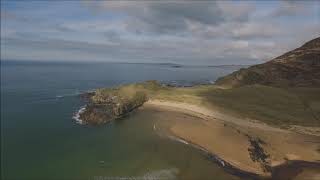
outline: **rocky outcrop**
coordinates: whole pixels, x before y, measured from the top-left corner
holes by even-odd
[[[255,65],[248,68],[242,69],[224,77],[220,78],[216,81],[216,84],[227,87],[237,87],[245,85],[259,84],[280,87],[320,87],[320,37],[306,43],[301,47],[287,53],[263,64]]]
[[[80,119],[85,122],[89,124],[96,124],[94,125],[106,123],[113,120],[117,119],[125,115],[140,106],[144,104],[143,103],[147,101],[147,97],[145,93],[141,92],[136,92],[136,93],[132,98],[128,98],[110,95],[105,101],[101,102],[100,101],[96,102],[92,100],[90,102],[87,106],[85,111],[84,112],[80,114]],[[93,98],[95,97],[94,95]]]
[[[122,117],[126,115],[130,112],[142,105],[148,100],[149,91],[155,92],[159,88],[161,88],[161,85],[155,81],[148,81],[143,83],[131,84],[122,86],[115,88],[107,88],[99,89],[92,95],[90,97],[85,110],[79,115],[82,121],[88,124],[95,124],[93,125],[103,124]]]

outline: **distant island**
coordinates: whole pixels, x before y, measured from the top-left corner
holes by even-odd
[[[272,177],[276,179],[286,178],[311,177],[315,168],[319,168],[320,152],[320,38],[316,38],[296,49],[265,63],[242,69],[224,77],[219,78],[215,84],[199,85],[188,87],[173,87],[154,81],[149,81],[119,86],[120,87],[98,89],[88,97],[89,101],[85,108],[78,114],[79,118],[83,123],[97,125],[103,124],[126,116],[135,109],[142,111],[146,108],[156,109],[163,112],[172,111],[186,114],[182,120],[180,116],[165,117],[173,123],[165,128],[168,135],[205,151],[222,166],[231,169],[236,169],[240,172],[252,177]],[[292,173],[288,173],[289,166],[295,166]],[[174,65],[172,67],[177,68],[181,65]]]

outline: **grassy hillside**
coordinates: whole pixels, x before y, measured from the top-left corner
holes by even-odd
[[[162,86],[154,81],[148,81],[150,82],[132,84],[111,89],[99,89],[96,94],[92,99],[96,102],[102,102],[110,96],[122,97],[131,101],[137,100],[136,96],[142,93],[149,99],[167,100],[201,105],[210,108],[216,108],[227,113],[231,113],[235,115],[259,120],[272,125],[282,126],[293,125],[316,126],[320,126],[320,88],[294,88],[288,89],[258,85],[252,85],[229,89],[222,89],[214,85],[205,85],[186,88],[178,88]]]
[[[319,96],[320,89],[316,89],[302,88],[298,90],[294,89],[284,89],[259,85],[254,85],[250,86],[246,86],[237,88],[222,90],[207,91],[202,96],[207,97],[205,102],[227,111],[231,111],[240,115],[243,117],[247,117],[263,121],[269,124],[276,125],[293,125],[320,126],[319,116],[320,114],[320,94]],[[302,96],[307,92],[311,94],[308,96]]]
[[[248,85],[259,84],[277,87],[320,87],[320,38],[317,38],[306,43],[301,47],[286,53],[272,60],[262,64],[252,66],[248,68],[237,71],[224,77],[219,78],[216,82],[216,84],[227,87],[238,87]]]

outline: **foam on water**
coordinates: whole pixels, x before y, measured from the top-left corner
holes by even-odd
[[[186,141],[182,139],[175,136],[168,135],[169,138],[173,140],[184,144],[188,145],[190,144]]]
[[[150,180],[148,179],[153,180],[173,180],[177,179],[177,174],[178,176],[179,170],[176,168],[171,168],[169,169],[165,169],[157,170],[146,173],[143,177],[143,179]]]
[[[78,111],[79,112],[76,112],[72,118],[75,120],[77,120],[75,121],[79,124],[83,124],[83,122],[80,118],[80,114],[84,112],[86,110],[86,106],[82,106]]]
[[[62,98],[66,97],[77,96],[83,93],[84,92],[77,92],[73,93],[67,94],[57,95],[54,97],[58,98]]]

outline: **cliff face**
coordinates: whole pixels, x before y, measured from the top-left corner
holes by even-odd
[[[216,82],[217,85],[221,85],[227,87],[237,87],[245,85],[258,84],[281,87],[320,87],[320,37],[307,42],[299,48],[286,53],[272,60],[262,64],[252,66],[246,69],[242,69],[224,77],[219,78]]]
[[[91,124],[102,124],[121,117],[126,115],[128,113],[140,106],[145,102],[147,101],[147,99],[146,95],[142,92],[136,92],[132,98],[122,97],[117,96],[110,94],[107,95],[110,97],[104,97],[106,98],[101,101],[97,101],[91,100],[91,102],[87,105],[85,110],[84,112],[80,114],[80,119],[81,119],[85,122]],[[92,97],[96,99],[96,95]]]
[[[148,100],[149,91],[155,91],[161,88],[160,84],[155,81],[146,81],[148,82],[125,85],[119,87],[113,88],[105,88],[96,90],[94,94],[89,97],[89,102],[86,107],[85,111],[80,114],[80,119],[84,121],[85,123],[92,124],[96,125],[106,123],[124,116],[141,105]]]

